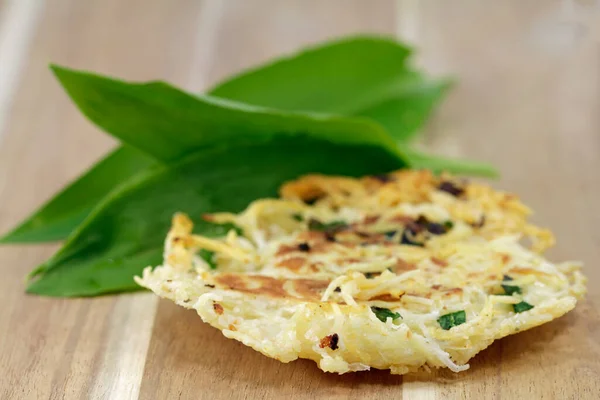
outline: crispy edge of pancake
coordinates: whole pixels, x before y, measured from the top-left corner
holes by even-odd
[[[552,298],[523,313],[508,315],[501,319],[491,320],[478,331],[470,327],[467,331],[456,330],[442,340],[427,337],[412,331],[406,324],[394,325],[390,319],[385,324],[377,319],[366,304],[352,306],[326,302],[308,302],[291,298],[268,298],[260,294],[251,294],[212,286],[194,273],[183,272],[169,266],[161,266],[153,270],[147,268],[138,283],[150,289],[161,297],[169,299],[186,308],[194,309],[205,322],[220,330],[226,337],[238,340],[267,356],[286,362],[301,358],[312,359],[323,371],[342,373],[373,368],[390,369],[392,373],[402,374],[430,367],[447,367],[456,373],[468,368],[468,360],[490,345],[494,340],[541,325],[563,315],[575,307],[577,299],[571,294],[556,298]],[[336,334],[336,349],[322,345],[323,340]]]

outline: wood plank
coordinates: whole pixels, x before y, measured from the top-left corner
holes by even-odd
[[[46,68],[49,61],[85,68],[134,79],[162,78],[185,85],[194,52],[203,43],[197,43],[196,24],[202,3],[192,0],[174,3],[157,0],[137,0],[125,2],[117,0],[81,1],[73,0],[48,0],[29,54],[29,59],[21,74],[21,84],[12,105],[3,143],[0,149],[0,229],[5,232],[113,146],[113,141],[96,129],[79,114]],[[157,300],[148,293],[87,299],[54,299],[24,295],[23,279],[26,273],[50,255],[56,246],[0,247],[0,263],[5,270],[0,285],[0,300],[4,306],[0,319],[0,363],[3,372],[0,387],[0,398],[81,398],[89,395],[95,398],[137,398],[150,333]],[[138,18],[141,9],[144,17]]]
[[[416,4],[409,2],[411,14],[404,21],[401,11],[399,20],[412,27],[412,37],[420,51],[420,64],[434,72],[458,77],[458,83],[428,128],[424,145],[443,154],[463,156],[488,161],[500,167],[503,178],[495,186],[518,193],[535,211],[534,220],[555,231],[558,243],[548,256],[556,260],[578,259],[586,264],[585,272],[592,282],[600,282],[600,270],[594,267],[600,254],[599,237],[594,229],[600,222],[600,215],[590,211],[600,200],[598,181],[600,140],[597,110],[600,105],[599,50],[593,28],[598,25],[600,15],[584,8],[570,14],[557,2],[531,1],[478,2],[462,0],[450,3],[439,0]],[[588,298],[569,315],[544,326],[500,341],[474,359],[471,370],[457,376],[445,371],[432,376],[407,376],[404,380],[404,397],[411,398],[445,399],[450,398],[580,398],[595,399],[600,396],[600,383],[591,376],[600,376],[600,339],[598,307],[600,303],[600,287],[590,283]],[[576,32],[571,41],[570,30]]]

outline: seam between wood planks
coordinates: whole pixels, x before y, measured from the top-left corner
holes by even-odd
[[[29,53],[29,49],[45,4],[45,0],[8,0],[4,5],[4,9],[0,15],[0,135],[0,145],[13,98],[20,81],[21,72],[26,59]]]

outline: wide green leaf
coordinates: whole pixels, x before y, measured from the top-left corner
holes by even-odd
[[[382,124],[395,139],[404,142],[412,138],[430,114],[434,106],[440,101],[449,85],[448,79],[434,80],[415,70],[409,64],[410,49],[392,38],[373,36],[357,36],[330,42],[303,50],[297,53],[245,71],[215,86],[209,93],[214,96],[246,103],[285,110],[299,110],[347,115],[360,115],[367,116]]]
[[[236,145],[232,147],[207,149],[174,166],[162,166],[143,175],[136,176],[106,197],[69,238],[62,249],[36,271],[28,286],[28,292],[53,296],[87,296],[138,289],[132,278],[146,266],[160,264],[164,238],[174,211],[185,211],[197,220],[201,213],[219,211],[240,211],[253,199],[275,196],[281,183],[307,173],[341,174],[351,176],[380,173],[403,167],[403,162],[395,153],[379,146],[340,144],[303,134],[293,136],[281,135],[268,142],[251,145]],[[200,222],[195,231],[211,234],[211,226]]]
[[[350,115],[363,116],[376,121],[385,128],[392,137],[398,141],[402,149],[409,148],[409,143],[426,123],[436,105],[440,102],[452,84],[449,80],[427,81],[415,74],[413,83],[406,82],[395,90],[390,87],[390,96],[386,97],[382,96],[379,102],[365,107]]]
[[[497,170],[488,164],[479,162],[452,158],[425,153],[415,149],[405,147],[403,151],[411,167],[417,169],[429,169],[435,173],[450,172],[457,174],[468,175],[473,175],[493,178],[498,176]]]
[[[414,75],[404,74],[404,62],[409,53],[407,48],[389,39],[360,37],[329,43],[309,50],[295,57],[281,59],[271,64],[238,76],[212,91],[229,92],[225,97],[234,100],[244,100],[244,90],[253,90],[252,85],[262,85],[265,78],[272,81],[272,85],[262,86],[259,91],[264,94],[261,104],[289,110],[304,109],[326,112],[341,112],[338,103],[342,98],[353,111],[378,112],[374,104],[381,100],[378,96],[390,97],[385,82],[391,81],[398,72],[408,82],[413,79]],[[117,149],[89,171],[85,173],[0,241],[7,242],[33,242],[64,239],[89,213],[105,194],[130,178],[133,174],[145,172],[150,159],[139,153],[133,154]],[[301,73],[306,82],[296,85],[295,91],[283,96],[288,103],[281,103],[281,81],[298,82]],[[320,69],[318,65],[336,65],[336,59],[344,68],[344,75],[338,70],[330,68]],[[367,57],[379,66],[376,70],[361,61]],[[337,89],[344,91],[348,96],[335,95]],[[325,93],[330,93],[332,97],[321,96]],[[307,80],[316,80],[311,85]],[[71,91],[77,94],[77,87]],[[56,69],[59,76],[62,70]],[[349,104],[346,99],[353,99]]]
[[[361,36],[326,43],[244,72],[216,86],[209,94],[233,100],[250,102],[254,104],[286,110],[310,110],[318,112],[360,115],[379,121],[396,139],[406,140],[411,138],[425,122],[435,104],[440,100],[448,86],[446,81],[433,81],[406,66],[411,51],[405,46],[391,39],[371,36]],[[140,154],[129,156],[116,150],[45,205],[28,220],[1,240],[5,242],[31,242],[63,239],[82,221],[105,194],[127,180],[136,173],[143,173],[151,162],[149,157],[139,163]],[[407,156],[412,167],[428,168],[427,159],[437,168],[459,173],[486,174],[491,168],[456,160],[444,165],[445,160],[438,157],[415,157],[411,151]],[[103,177],[98,180],[96,171],[98,167]],[[93,97],[88,106],[95,106]],[[133,136],[139,132],[130,132]],[[173,141],[176,135],[172,132]],[[91,187],[98,190],[87,190]]]
[[[98,163],[85,173],[85,178],[74,181],[20,225],[1,239],[0,243],[52,241],[65,239],[72,230],[84,220],[98,202],[102,198],[115,187],[143,170],[154,168],[157,163],[154,159],[129,146],[122,146]]]
[[[384,147],[402,157],[394,141],[381,126],[367,119],[276,110],[206,96],[192,95],[163,82],[131,83],[85,72],[54,66],[53,70],[63,86],[82,113],[104,130],[123,142],[131,145],[164,162],[174,162],[201,149],[217,146],[226,148],[233,145],[265,142],[282,135],[293,136],[308,134],[334,143],[368,145]]]

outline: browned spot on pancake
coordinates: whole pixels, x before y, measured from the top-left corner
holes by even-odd
[[[285,244],[280,246],[276,253],[276,256],[281,256],[298,251],[298,246],[296,245],[285,245]]]
[[[305,258],[301,257],[291,257],[278,262],[277,265],[279,267],[283,267],[289,269],[293,271],[297,271],[305,264],[306,260]]]
[[[452,288],[450,289],[444,290],[444,296],[450,296],[462,294],[463,290],[460,288]]]
[[[510,255],[505,253],[501,253],[501,259],[503,263],[503,264],[507,264],[511,259],[511,257]]]
[[[369,298],[369,301],[373,301],[377,300],[381,301],[392,302],[400,301],[403,295],[403,293],[397,296],[391,295],[393,294],[385,293],[387,294],[383,294]]]
[[[370,225],[375,223],[379,220],[380,216],[378,215],[369,215],[371,216],[366,216],[363,221],[363,224],[366,225]]]
[[[415,264],[411,263],[408,262],[402,259],[397,259],[396,263],[392,268],[394,273],[404,272],[409,271],[417,269],[416,268]]]
[[[338,334],[333,334],[322,338],[320,341],[319,346],[321,348],[325,348],[327,347],[333,349],[331,350],[335,350],[338,348],[338,344],[339,338]]]
[[[336,262],[340,265],[348,264],[357,263],[361,262],[362,260],[358,258],[341,258],[336,260]]]
[[[321,296],[320,293],[329,286],[329,281],[316,280],[306,279],[298,279],[293,281],[294,283],[294,288],[297,294],[299,294],[302,298],[314,300],[319,300]]]
[[[323,242],[315,242],[311,247],[311,254],[328,253],[331,249],[331,248],[335,246],[335,243],[326,241],[321,241]]]
[[[319,262],[314,262],[316,263],[311,263],[309,268],[314,272],[319,272],[320,270],[323,265],[323,263]]]
[[[442,286],[438,284],[431,286],[431,289],[435,290],[439,290]]]
[[[509,271],[512,273],[523,274],[528,275],[526,274],[539,275],[547,275],[547,274],[541,271],[536,270],[532,268],[531,268],[515,267],[517,268],[513,268]]]
[[[283,279],[278,279],[266,276],[260,275],[221,274],[215,276],[215,281],[219,284],[239,292],[261,295],[279,298],[298,298],[316,301],[320,299],[320,291],[328,287],[329,281],[305,279],[291,279],[287,280]],[[287,292],[283,286],[288,282],[291,282],[298,297]]]
[[[301,241],[324,241],[325,239],[325,233],[320,231],[304,231],[306,232],[302,232],[298,235],[298,239]]]
[[[385,241],[385,235],[384,235],[380,233],[372,233],[367,236],[362,238],[361,237],[361,242],[364,243],[374,244],[381,243]]]
[[[215,277],[216,282],[225,286],[232,290],[261,295],[269,295],[275,297],[287,297],[287,293],[283,288],[283,281],[278,280],[270,277],[257,275],[222,274]]]
[[[415,222],[413,221],[415,220],[411,217],[403,215],[398,215],[391,218],[390,221],[400,223],[404,225]]]
[[[360,238],[364,239],[369,238],[373,235],[372,234],[368,232],[356,230],[354,230],[353,233]]]
[[[408,296],[421,298],[425,298],[429,299],[431,298],[431,294],[430,292],[426,293],[408,292],[406,293],[404,293]]]
[[[213,304],[213,308],[216,314],[221,315],[222,315],[224,311],[223,306],[215,302]]]
[[[229,330],[233,331],[237,331],[237,329],[233,324],[229,324],[228,329],[229,327]]]
[[[448,266],[448,263],[444,260],[434,257],[431,257],[431,261],[435,264],[441,267],[445,267]]]

